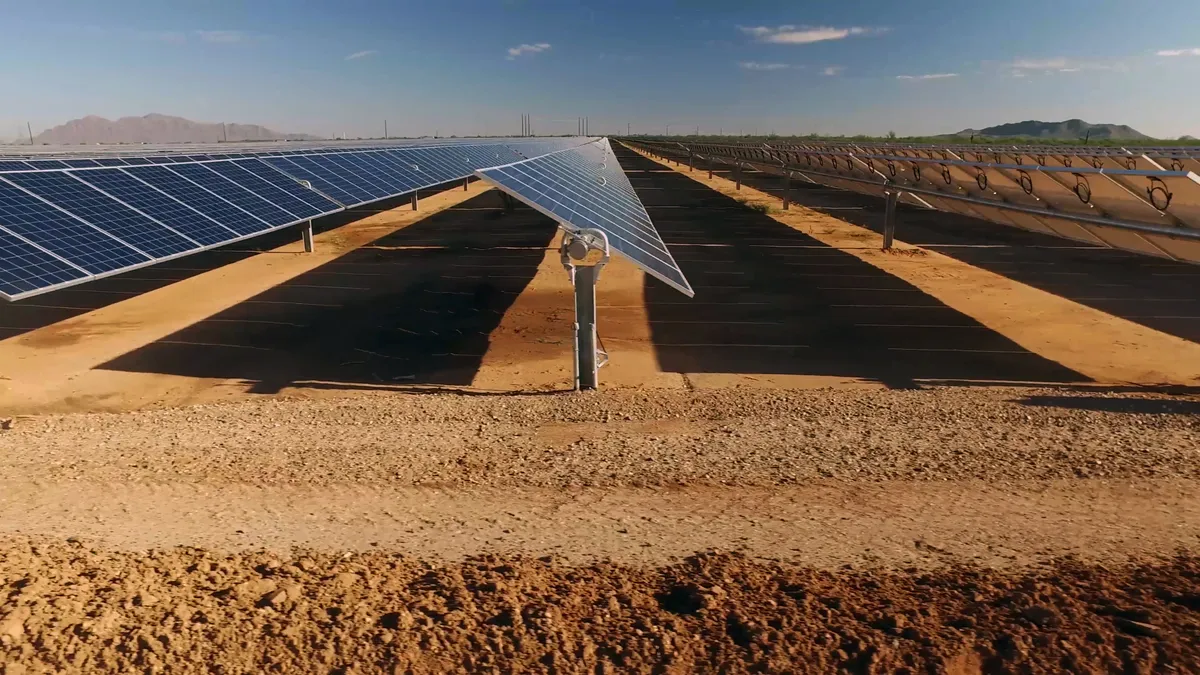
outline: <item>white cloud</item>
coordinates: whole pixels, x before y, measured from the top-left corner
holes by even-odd
[[[360,59],[378,54],[378,50],[363,50],[351,54],[345,57],[347,61]]]
[[[912,75],[901,75],[897,76],[897,79],[904,80],[931,80],[953,78],[958,77],[958,73],[936,73],[932,74],[926,74],[914,76]]]
[[[767,63],[748,61],[738,62],[739,67],[746,70],[763,71],[770,71],[788,69],[793,67],[789,64],[777,63]]]
[[[829,76],[836,76],[840,74],[845,70],[845,66],[828,66],[822,70],[822,75]]]
[[[761,26],[737,26],[742,32],[760,42],[783,44],[807,44],[825,41],[838,40],[853,36],[863,36],[884,33],[887,29],[860,27],[848,27],[842,28],[823,26],[814,27],[809,26],[782,25],[773,27]]]
[[[1164,50],[1156,52],[1157,56],[1167,57],[1190,56],[1200,56],[1200,47],[1195,48]]]
[[[198,30],[193,32],[201,41],[212,43],[238,43],[250,41],[251,37],[248,33],[243,31],[231,30]]]
[[[1062,73],[1076,73],[1086,71],[1127,71],[1127,65],[1121,62],[1103,62],[1079,61],[1064,57],[1043,59],[1020,59],[1005,65],[1014,77],[1023,77],[1031,73],[1040,72],[1045,74]]]
[[[535,44],[522,44],[515,47],[512,47],[507,50],[508,56],[506,57],[509,61],[525,54],[537,54],[551,49],[550,43],[537,43]]]

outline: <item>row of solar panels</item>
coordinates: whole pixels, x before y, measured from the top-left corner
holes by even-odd
[[[969,161],[999,164],[1017,164],[1029,166],[1084,167],[1107,169],[1190,171],[1200,172],[1200,156],[1152,154],[1148,153],[1136,154],[1121,152],[1093,152],[1064,147],[1014,148],[992,150],[930,147],[920,148],[862,145],[837,146],[833,145],[815,146],[788,144],[720,144],[687,142],[686,146],[698,152],[724,156],[753,158],[766,151],[789,157],[808,155],[815,157],[843,154],[859,156],[906,157],[943,161]]]
[[[912,203],[1079,241],[1190,262],[1200,262],[1200,175],[1187,171],[1141,170],[1005,164],[830,151],[787,150],[771,147],[735,147],[708,144],[650,143],[641,145],[664,156],[710,158],[735,165],[744,164],[778,175],[790,174],[819,183],[881,197],[886,191],[899,189]]]
[[[1008,155],[1035,158],[1040,156],[1061,157],[1133,157],[1146,156],[1154,158],[1200,159],[1200,146],[1151,146],[1117,147],[1011,144],[914,144],[837,141],[821,141],[787,142],[736,141],[706,144],[732,148],[772,147],[777,149],[821,152],[838,151],[924,157],[932,159],[950,159],[955,156],[962,158],[963,153],[983,156]],[[669,139],[632,139],[636,142],[675,142]],[[686,145],[698,145],[696,141],[682,140]]]
[[[220,158],[205,156],[167,163],[135,163],[124,157],[125,165],[65,166],[0,173],[0,296],[14,300],[260,235],[343,209],[466,178],[477,169],[518,161],[583,142],[584,138],[522,143],[464,144],[417,147],[316,151]]]
[[[536,156],[564,147],[565,139],[532,140],[519,138],[493,141],[486,143],[447,142],[443,140],[423,142],[417,141],[382,144],[341,144],[330,146],[255,149],[245,148],[240,152],[217,148],[207,152],[199,147],[188,152],[180,151],[159,153],[117,154],[77,153],[59,156],[39,155],[0,155],[0,173],[21,171],[133,166],[152,164],[168,164],[243,158],[305,154],[320,154],[361,150],[453,148],[474,145],[507,145],[527,156]],[[575,142],[584,142],[589,139],[581,139]]]

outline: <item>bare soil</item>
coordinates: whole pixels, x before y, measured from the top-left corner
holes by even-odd
[[[344,555],[299,551],[289,557],[263,553],[220,555],[190,548],[142,555],[106,552],[75,545],[15,542],[0,553],[0,577],[7,595],[0,607],[0,650],[6,674],[37,672],[319,672],[326,673],[557,672],[762,672],[1013,673],[1194,672],[1200,668],[1200,596],[1195,592],[1200,563],[1190,556],[1101,570],[1068,560],[1016,573],[957,566],[933,573],[844,570],[825,572],[751,561],[736,554],[700,554],[661,568],[635,568],[609,563],[567,566],[552,559],[482,557],[439,567],[386,552]]]

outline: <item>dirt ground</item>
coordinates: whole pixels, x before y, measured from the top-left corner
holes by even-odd
[[[598,393],[569,394],[571,299],[552,223],[523,208],[510,213],[480,184],[423,197],[417,214],[404,204],[323,224],[315,255],[280,237],[247,250],[216,252],[0,308],[0,674],[65,672],[342,673],[545,672],[1151,673],[1200,671],[1200,388],[1200,317],[1177,291],[1190,269],[1000,232],[955,222],[905,212],[904,255],[879,252],[875,205],[811,188],[781,213],[769,179],[750,175],[744,187],[620,150],[620,160],[698,294],[692,302],[620,260],[604,269],[599,288],[601,337],[612,358]]]

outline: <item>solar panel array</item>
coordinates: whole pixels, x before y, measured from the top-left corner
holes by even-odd
[[[691,297],[693,290],[662,240],[614,155],[607,137],[596,141],[522,161],[476,171],[477,175],[558,222],[565,230],[598,229],[606,234],[611,249],[631,261],[644,271]]]
[[[16,300],[268,233],[331,213],[469,177],[478,169],[518,161],[581,144],[589,139],[501,139],[489,141],[311,148],[265,153],[218,153],[38,158],[0,158],[0,298]]]
[[[966,151],[943,148],[858,147],[722,144],[629,140],[630,144],[675,157],[698,157],[734,165],[743,165],[779,175],[793,175],[813,182],[881,197],[888,191],[898,191],[915,204],[1083,242],[1200,264],[1200,177],[1181,163],[1197,161],[1182,154],[1174,160],[1176,169],[1163,168],[1164,158],[1110,152],[1088,153],[1076,148],[1039,148],[1037,157],[1029,155],[1030,148],[989,151],[974,150],[973,159],[965,159]]]

